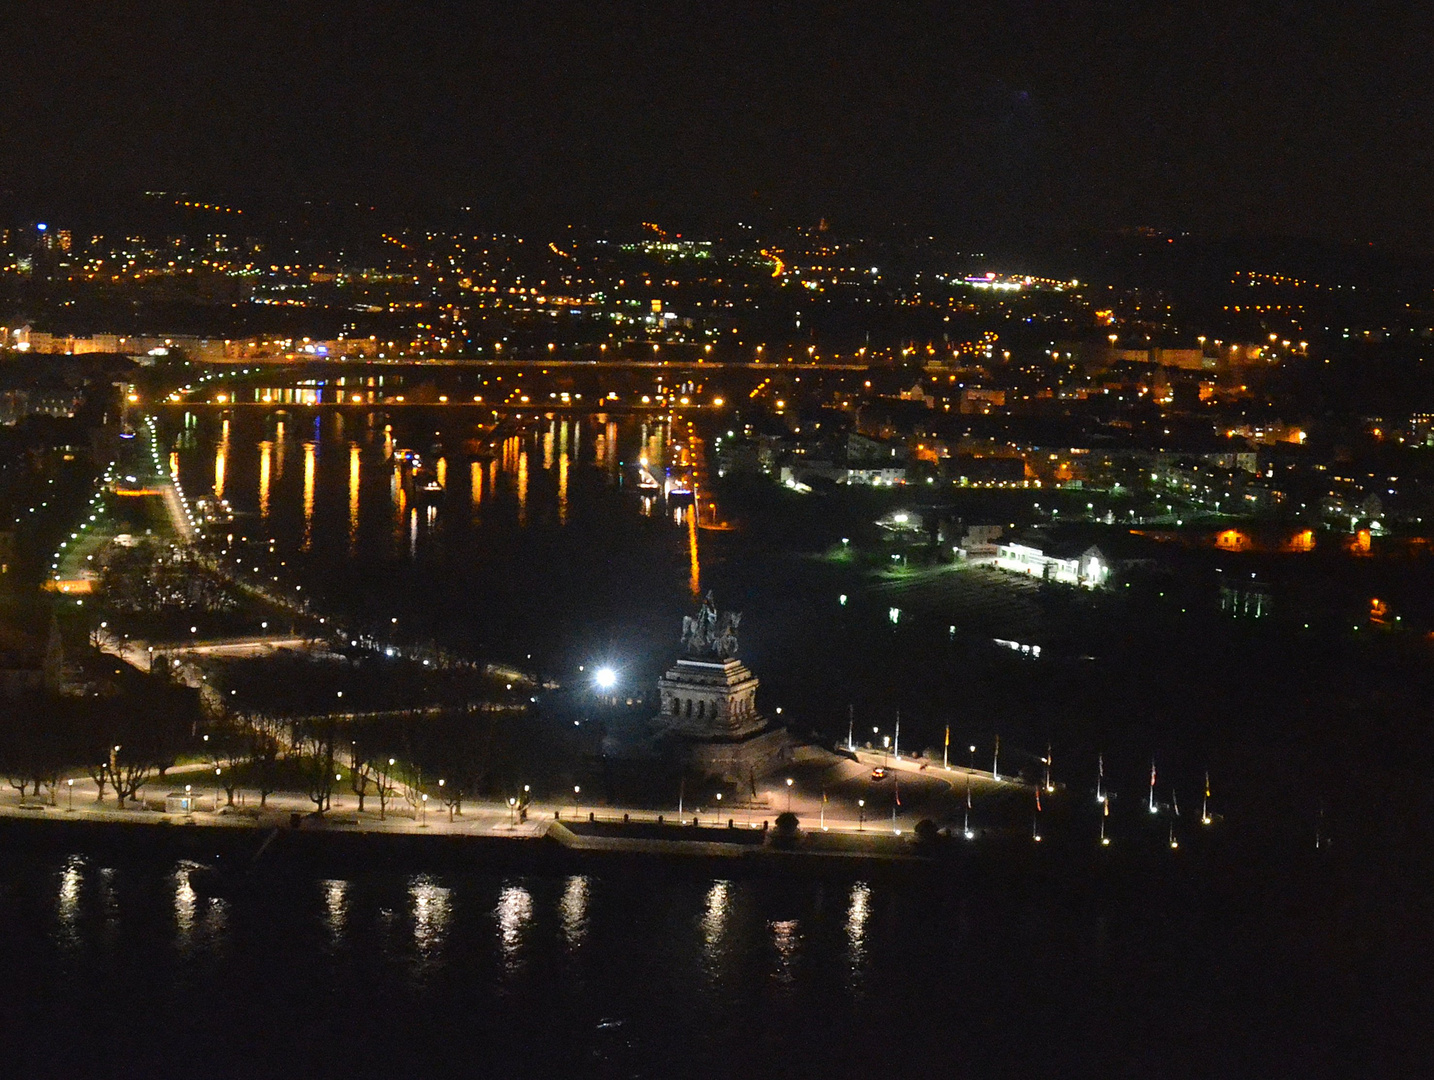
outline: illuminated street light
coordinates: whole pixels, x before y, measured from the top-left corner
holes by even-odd
[[[594,683],[600,689],[606,691],[613,689],[616,685],[617,677],[616,672],[610,667],[605,666],[598,669],[594,675]]]

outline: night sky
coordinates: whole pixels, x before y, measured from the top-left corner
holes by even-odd
[[[340,0],[225,2],[8,0],[0,17],[0,187],[60,199],[120,189],[181,189],[236,200],[304,196],[470,206],[494,221],[626,222],[650,216],[678,226],[823,216],[857,229],[901,222],[962,234],[1037,238],[1049,229],[1150,225],[1211,235],[1289,234],[1427,248],[1434,242],[1434,8],[1427,4],[1193,3],[1012,2],[704,3],[512,3]]]

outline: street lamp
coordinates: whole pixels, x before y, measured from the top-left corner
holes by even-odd
[[[68,811],[73,812],[73,793],[74,779],[67,779],[68,799]]]
[[[508,802],[510,809],[510,829],[515,825],[516,817],[516,799],[513,797],[509,797]]]
[[[858,799],[859,815],[859,831],[864,831],[864,811],[865,799]]]
[[[794,782],[793,778],[788,777],[785,782],[787,787],[787,812],[791,812],[791,803],[792,789]]]
[[[580,786],[578,785],[574,785],[574,817],[577,818],[580,814],[579,806]]]

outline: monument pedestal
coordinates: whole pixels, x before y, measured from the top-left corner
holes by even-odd
[[[756,709],[755,694],[760,681],[737,658],[681,659],[658,681],[662,712],[653,721],[662,755],[676,758],[686,768],[739,783],[766,772],[790,750],[791,742],[783,729],[769,723]]]

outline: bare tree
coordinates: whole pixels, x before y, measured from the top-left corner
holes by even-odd
[[[356,740],[351,740],[350,745],[350,786],[358,800],[358,812],[362,813],[365,808],[365,800],[375,782],[373,766],[360,751]]]
[[[47,787],[52,805],[60,779],[66,771],[76,766],[84,756],[75,738],[76,707],[71,701],[52,694],[31,694],[8,700],[0,714],[0,771],[23,798],[28,789],[38,798],[42,786]]]
[[[393,778],[393,771],[396,765],[396,759],[391,757],[384,758],[380,757],[371,763],[375,786],[375,792],[380,804],[380,820],[384,820],[386,816],[387,805],[392,799],[395,793]]]
[[[440,778],[438,783],[440,798],[449,813],[450,823],[454,820],[455,814],[462,815],[462,803],[465,796],[464,785],[460,782],[451,783],[445,778]]]
[[[248,713],[243,716],[244,735],[248,744],[246,752],[247,763],[245,771],[249,783],[260,793],[260,809],[266,808],[268,796],[278,789],[279,781],[278,761],[285,747],[284,726],[263,713]]]
[[[424,798],[422,775],[419,769],[413,766],[407,766],[402,770],[400,788],[404,800],[410,809],[415,820],[418,819]]]
[[[109,777],[107,760],[101,760],[97,763],[92,764],[86,763],[85,768],[86,774],[95,782],[97,790],[96,802],[103,801],[105,797],[105,790]]]
[[[233,807],[235,795],[247,770],[248,754],[251,744],[244,722],[234,714],[225,714],[212,723],[203,737],[206,759],[215,772],[217,782],[225,790],[227,805]]]
[[[493,762],[496,725],[491,715],[468,709],[444,711],[441,715],[413,728],[414,739],[410,748],[415,762],[431,776],[437,774],[439,796],[452,817],[461,814],[463,800],[478,797],[488,780]]]
[[[330,716],[315,716],[299,722],[296,726],[296,743],[300,747],[302,771],[306,781],[306,791],[319,814],[329,810],[335,777],[335,749],[337,721]]]

